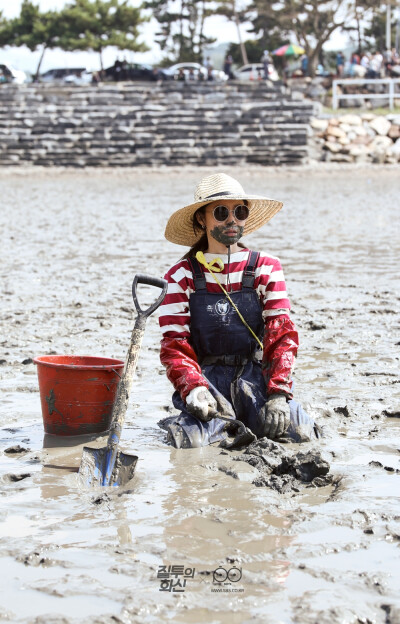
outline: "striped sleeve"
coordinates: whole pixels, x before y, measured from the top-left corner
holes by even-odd
[[[168,271],[164,277],[168,284],[167,293],[159,311],[159,323],[162,331],[163,337],[180,338],[185,338],[190,337],[190,323],[189,300],[190,295],[194,290],[193,278],[187,260],[184,260],[179,262]]]
[[[288,315],[290,310],[290,303],[288,298],[284,276],[281,264],[278,258],[269,256],[261,253],[256,270],[255,288],[259,294],[262,305],[264,322],[267,318],[282,315]]]

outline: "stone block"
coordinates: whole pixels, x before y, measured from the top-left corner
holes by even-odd
[[[352,131],[352,126],[346,123],[340,123],[339,128],[345,132],[347,136],[347,134]]]
[[[366,136],[354,136],[356,137],[352,140],[352,144],[357,145],[366,145],[370,144],[373,140],[373,138],[369,136],[365,135]]]
[[[386,116],[386,117],[391,123],[396,125],[400,125],[400,115],[396,113],[388,113]]]
[[[326,141],[324,147],[326,149],[333,153],[336,153],[340,151],[341,149],[341,147],[338,143],[330,141]]]
[[[366,146],[361,144],[359,145],[352,144],[348,146],[348,153],[352,156],[368,155],[369,151]]]
[[[369,122],[376,118],[377,116],[377,115],[371,112],[364,112],[366,113],[362,113],[361,116],[362,121]]]
[[[371,120],[369,123],[369,127],[373,129],[376,133],[378,135],[382,136],[386,136],[388,133],[391,127],[391,122],[384,117],[375,117],[375,119]]]
[[[400,138],[395,141],[395,143],[389,148],[391,152],[391,153],[395,153],[400,156]]]
[[[393,146],[393,141],[387,136],[378,135],[371,141],[370,146],[371,151],[376,151],[385,150],[388,148]]]
[[[339,124],[346,124],[350,126],[361,126],[362,124],[362,120],[359,115],[345,114],[346,115],[342,115],[338,118]]]
[[[8,152],[2,153],[0,151],[0,157],[1,165],[5,164],[7,161],[14,164],[18,162],[20,158],[19,154],[13,154]]]
[[[365,101],[363,98],[357,97],[358,98],[353,98],[345,99],[340,101],[340,107],[343,108],[359,108],[365,106]]]
[[[331,156],[331,162],[348,163],[349,163],[353,162],[353,158],[349,154],[341,153],[333,153]]]
[[[391,164],[395,164],[399,161],[399,157],[400,158],[398,154],[394,152],[393,153],[390,147],[386,152],[385,163]]]
[[[386,159],[386,153],[385,149],[380,151],[376,151],[371,153],[371,158],[373,163],[380,164],[384,164]]]
[[[329,138],[330,137],[341,138],[346,137],[346,132],[342,130],[339,126],[335,126],[329,125],[326,132],[326,136]]]
[[[319,132],[324,132],[328,127],[328,120],[326,119],[311,119],[310,124],[311,128],[318,131]]]
[[[395,140],[399,138],[400,138],[400,125],[394,124],[392,123],[387,135],[392,139]]]
[[[353,126],[352,128],[352,132],[353,132],[358,136],[365,136],[367,135],[367,131],[365,127],[362,125],[358,125],[360,126]]]

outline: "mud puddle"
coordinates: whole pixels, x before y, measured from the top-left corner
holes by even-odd
[[[3,254],[0,308],[0,426],[0,564],[5,572],[0,590],[0,620],[16,622],[89,622],[157,623],[161,621],[237,623],[248,622],[352,623],[356,622],[399,623],[398,549],[400,530],[400,428],[399,411],[399,280],[398,169],[372,168],[300,170],[227,170],[252,191],[284,200],[285,207],[268,226],[247,239],[248,246],[265,250],[281,258],[301,343],[295,378],[295,394],[324,428],[325,437],[317,446],[330,465],[335,484],[280,494],[266,487],[254,487],[252,468],[215,448],[176,451],[167,446],[157,422],[171,412],[171,390],[158,359],[159,330],[156,317],[148,321],[121,448],[140,457],[134,481],[117,492],[87,491],[79,482],[77,471],[85,439],[59,441],[43,434],[34,356],[49,353],[70,353],[125,358],[134,318],[130,289],[135,272],[162,275],[184,250],[163,241],[163,230],[170,211],[189,202],[200,171],[191,168],[184,171],[0,171],[3,196],[0,217]],[[159,566],[184,566],[179,585],[163,591]],[[152,302],[152,289],[141,291],[144,306]],[[104,436],[89,443],[104,446]]]

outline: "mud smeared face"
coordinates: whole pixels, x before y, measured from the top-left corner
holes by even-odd
[[[226,246],[230,246],[238,242],[242,238],[244,230],[244,226],[240,226],[233,221],[229,223],[224,223],[220,226],[216,226],[210,230],[211,236],[217,241],[225,245]]]
[[[210,242],[210,237],[225,247],[234,245],[243,237],[246,220],[238,220],[234,214],[234,209],[239,205],[244,203],[236,200],[226,200],[222,202],[219,200],[208,204],[203,213],[199,217],[199,221],[205,226]],[[230,211],[225,221],[219,221],[214,216],[214,207],[224,205]]]

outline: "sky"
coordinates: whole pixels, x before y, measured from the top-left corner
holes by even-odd
[[[112,65],[117,57],[125,56],[129,62],[139,62],[157,65],[162,56],[159,46],[153,41],[157,30],[157,21],[153,19],[140,27],[141,39],[152,49],[145,53],[127,52],[122,54],[114,48],[107,48],[103,53],[103,62],[105,67]],[[58,67],[86,67],[90,70],[96,70],[100,68],[99,55],[93,52],[75,52],[71,53],[56,49],[46,51],[41,67],[41,72]],[[6,62],[17,68],[31,73],[35,71],[40,57],[40,50],[32,52],[25,48],[17,48],[7,47],[0,50],[0,62]],[[222,16],[214,16],[206,21],[205,28],[205,35],[216,38],[216,44],[231,42],[238,43],[237,27]],[[22,0],[0,0],[0,10],[5,18],[16,17],[19,13]],[[41,10],[59,10],[66,4],[67,0],[35,0]],[[346,45],[347,38],[337,33],[331,42],[331,46],[336,49]],[[244,40],[248,37],[246,30],[246,25],[241,25],[241,33]],[[141,2],[131,1],[131,6],[139,6]]]

